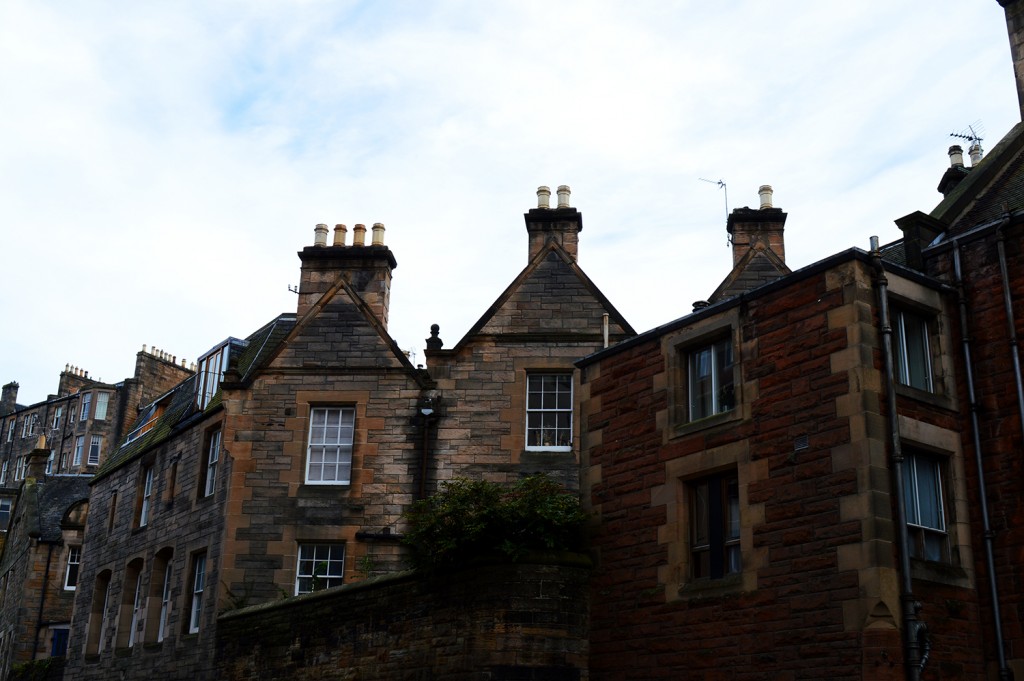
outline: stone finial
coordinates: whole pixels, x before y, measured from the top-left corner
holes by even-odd
[[[549,187],[545,186],[540,186],[537,190],[537,197],[538,199],[537,208],[542,209],[546,209],[550,208],[550,197],[551,193]]]
[[[426,339],[426,345],[427,349],[432,350],[442,349],[443,345],[443,341],[439,337],[439,324],[432,324],[430,328],[430,337]]]
[[[325,247],[327,243],[328,225],[321,223],[316,225],[314,230],[315,232],[314,246],[319,247]]]
[[[383,223],[374,223],[372,229],[372,246],[384,246],[384,236],[385,228]]]
[[[337,247],[346,245],[347,229],[346,225],[340,223],[335,225],[333,246]]]
[[[366,228],[364,224],[355,224],[353,230],[353,247],[363,247],[365,243]]]
[[[571,191],[569,186],[565,185],[560,185],[557,189],[558,204],[557,205],[558,208],[570,208],[570,197]]]

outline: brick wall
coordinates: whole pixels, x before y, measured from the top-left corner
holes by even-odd
[[[587,678],[587,579],[590,571],[582,557],[568,557],[560,563],[524,563],[481,566],[424,580],[406,573],[227,613],[218,620],[218,678],[229,681],[284,679],[298,681],[327,678],[390,681],[409,679],[513,681],[518,680],[577,681]]]

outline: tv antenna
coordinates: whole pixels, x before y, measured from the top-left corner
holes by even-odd
[[[701,181],[717,185],[720,188],[724,190],[725,214],[727,222],[729,213],[728,206],[728,202],[727,185],[725,181],[721,179],[717,180],[717,181],[704,178],[697,178]],[[729,237],[727,235],[727,247],[730,243]]]
[[[980,120],[968,126],[966,130],[962,130],[960,133],[952,132],[949,136],[967,141],[972,144],[980,144],[983,139],[979,133],[984,133]]]

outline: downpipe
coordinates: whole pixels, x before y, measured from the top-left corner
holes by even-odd
[[[927,659],[924,649],[927,644],[927,627],[919,620],[918,613],[922,606],[913,596],[908,531],[906,520],[904,479],[903,472],[904,463],[898,419],[892,343],[892,330],[889,311],[888,284],[879,250],[878,237],[872,236],[870,256],[875,273],[873,283],[878,296],[880,330],[882,341],[884,377],[887,397],[887,409],[896,503],[900,573],[900,596],[906,679],[910,681],[919,681],[922,668]]]

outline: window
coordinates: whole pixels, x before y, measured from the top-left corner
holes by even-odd
[[[926,317],[894,307],[893,316],[894,353],[896,380],[900,383],[915,388],[931,392],[933,388],[928,326]]]
[[[339,585],[343,583],[345,544],[300,544],[296,572],[296,584],[295,591],[296,595],[317,591]]]
[[[947,531],[942,479],[942,464],[939,458],[913,451],[905,452],[903,470],[906,520],[911,541],[911,555],[916,558],[933,561],[949,562],[949,539]]]
[[[355,413],[354,408],[330,407],[311,409],[309,442],[307,452],[307,465],[306,482],[320,484],[350,484]]]
[[[52,430],[58,430],[60,427],[63,410],[63,406],[57,406],[54,412],[51,427]]]
[[[81,560],[81,546],[69,546],[66,574],[64,588],[66,590],[76,590],[79,572]]]
[[[51,657],[64,657],[67,651],[69,635],[69,629],[66,627],[56,627],[51,629],[52,634],[51,643]]]
[[[194,556],[191,582],[190,613],[188,623],[188,633],[199,633],[201,622],[202,606],[206,575],[206,553],[199,553]]]
[[[107,532],[109,533],[113,531],[115,525],[117,504],[118,495],[116,491],[114,491],[111,496],[111,500],[109,508]]]
[[[4,460],[0,466],[0,485],[4,484],[6,483],[8,468],[8,461]]]
[[[0,531],[6,531],[10,520],[13,500],[9,498],[0,498]]]
[[[137,439],[151,430],[165,411],[170,397],[166,396],[159,401],[151,404],[141,410],[136,419],[132,429],[126,437],[125,444]]]
[[[77,436],[76,439],[73,460],[73,466],[80,466],[82,462],[82,458],[84,446],[84,436]]]
[[[137,524],[138,527],[143,527],[148,524],[152,491],[153,473],[153,466],[147,466],[142,473],[142,482],[140,503]]]
[[[687,387],[689,402],[688,420],[693,421],[732,410],[735,406],[733,350],[731,339],[727,337],[706,345],[690,349],[687,354]]]
[[[232,349],[239,350],[245,347],[246,342],[235,338],[229,338],[228,340],[211,350],[198,360],[198,368],[196,390],[196,404],[201,409],[205,409],[218,391],[224,374],[228,367]]]
[[[150,579],[147,611],[146,634],[146,643],[157,643],[163,641],[168,632],[167,626],[171,607],[171,560],[173,556],[173,549],[168,547],[160,550],[155,556],[154,563]],[[155,607],[159,602],[159,608]]]
[[[142,608],[142,575],[140,571],[136,578],[133,598],[132,611],[128,640],[128,647],[133,647],[138,637],[137,633],[141,620],[140,616]]]
[[[526,427],[527,449],[539,450],[548,449],[567,450],[572,446],[573,378],[571,372],[562,374],[531,374],[527,376],[527,422]]]
[[[80,421],[85,421],[88,419],[92,395],[91,393],[83,393],[81,403]]]
[[[689,484],[690,507],[690,535],[691,571],[693,579],[717,579],[741,571],[740,530],[738,479],[735,472],[725,472],[693,481]]]
[[[110,394],[105,392],[98,392],[96,400],[95,411],[93,416],[94,420],[105,420],[107,412]]]
[[[16,426],[16,419],[12,418],[8,425],[7,442],[11,442],[13,439]]]
[[[38,414],[32,414],[27,416],[23,422],[23,428],[22,437],[28,437],[34,435],[35,433],[38,422]]]
[[[217,429],[208,435],[207,454],[204,467],[200,474],[200,484],[201,496],[208,497],[214,494],[216,487],[216,475],[221,445],[221,430]]]
[[[90,465],[98,465],[100,461],[100,453],[103,439],[102,436],[91,436],[87,463]]]
[[[107,623],[109,599],[109,587],[112,574],[110,570],[104,570],[98,574],[94,583],[88,626],[85,655],[95,655],[105,649],[103,635],[107,627]]]
[[[17,481],[21,480],[25,477],[26,467],[26,457],[16,457],[16,464],[14,474],[14,480]]]
[[[52,474],[53,470],[53,466],[55,458],[55,453],[53,449],[50,449],[46,464],[45,471],[46,475]]]

